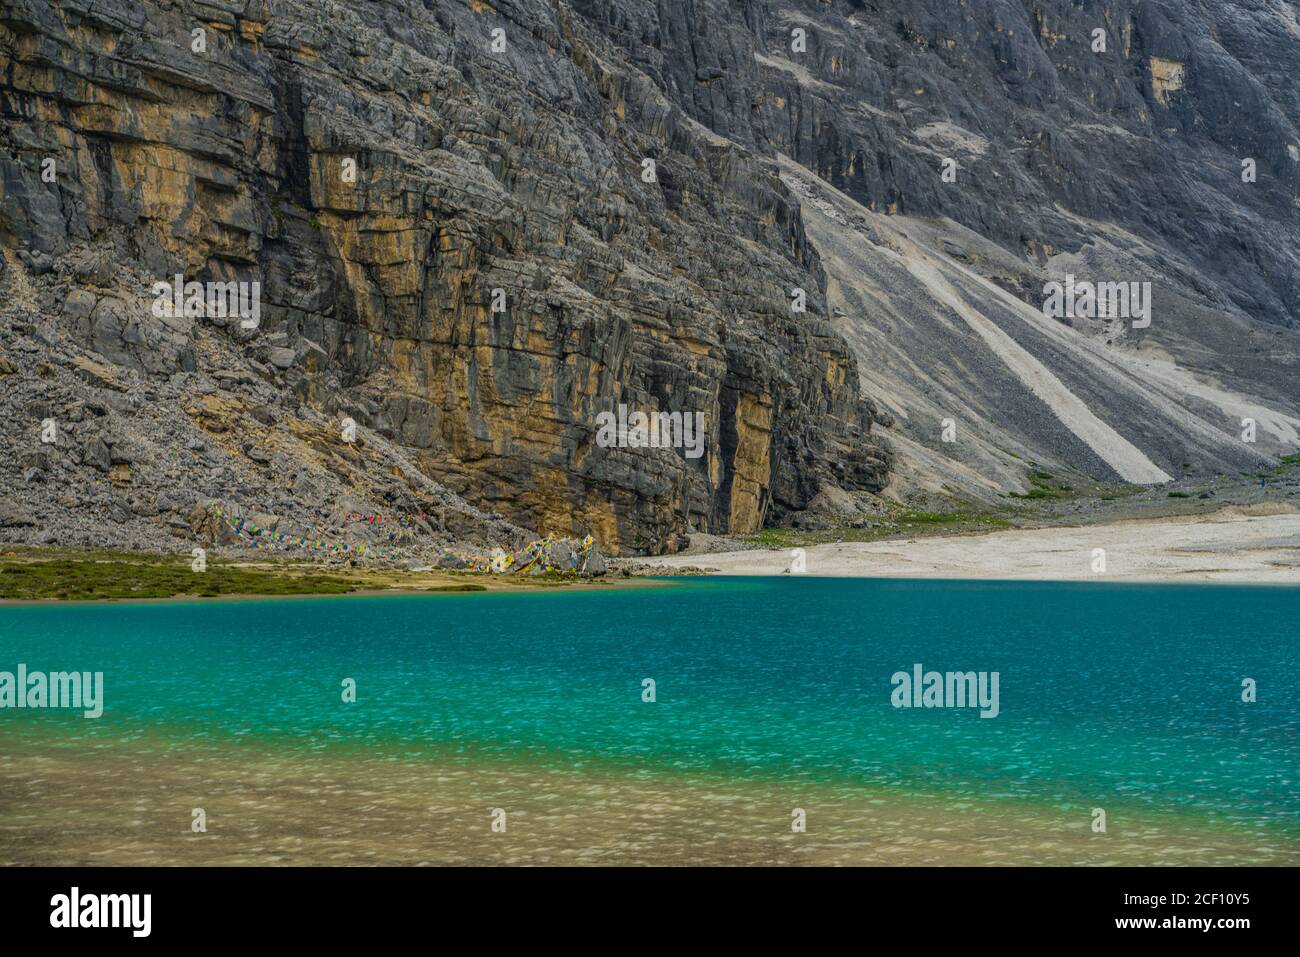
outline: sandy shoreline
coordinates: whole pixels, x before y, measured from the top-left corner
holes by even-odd
[[[997,530],[915,538],[811,545],[802,548],[806,575],[820,577],[1279,584],[1300,585],[1300,513],[1277,503],[1226,507],[1214,513],[1123,520],[1086,525]],[[0,607],[64,604],[156,604],[290,599],[607,591],[667,585],[642,575],[678,575],[683,571],[742,576],[782,575],[792,569],[793,548],[684,553],[636,560],[636,571],[631,577],[619,576],[617,560],[612,575],[602,579],[548,583],[513,580],[508,576],[454,576],[449,574],[367,570],[353,591],[342,593],[265,593],[98,599],[0,598]],[[346,580],[347,572],[328,571]],[[1104,551],[1104,569],[1098,551]]]
[[[806,574],[816,576],[1146,582],[1201,582],[1300,584],[1300,512],[1256,507],[1227,509],[1208,515],[1124,521],[1097,525],[1006,530],[985,533],[863,543],[847,542],[810,546],[805,549]],[[675,555],[656,559],[666,575],[689,565],[728,575],[779,575],[791,568],[791,549]],[[1097,548],[1105,551],[1104,571],[1094,570]]]

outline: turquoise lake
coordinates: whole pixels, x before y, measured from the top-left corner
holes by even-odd
[[[194,748],[300,757],[362,755],[412,765],[521,767],[580,774],[666,774],[830,791],[957,801],[1085,815],[1093,807],[1119,808],[1262,839],[1292,855],[1300,839],[1300,588],[764,578],[696,578],[661,587],[602,591],[7,607],[0,609],[0,671],[103,671],[105,711],[97,721],[63,710],[0,710],[0,747],[18,767],[27,756],[54,752],[72,760],[133,747],[136,758]],[[981,720],[977,708],[894,708],[890,677],[919,663],[927,670],[999,672],[1000,714]],[[1245,678],[1256,680],[1258,701],[1241,700]],[[356,680],[356,703],[341,700],[346,677]],[[655,702],[641,700],[646,678],[655,681]]]

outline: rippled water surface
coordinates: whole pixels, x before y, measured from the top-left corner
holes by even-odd
[[[20,607],[0,608],[0,670],[104,671],[105,713],[98,721],[50,710],[0,710],[0,862],[241,862],[802,862],[1300,863],[1300,660],[1296,659],[1300,588],[721,578],[627,591]],[[891,676],[920,662],[926,670],[999,672],[1000,714],[983,720],[976,709],[899,709],[891,706]],[[194,807],[206,808],[208,833],[189,830]],[[507,812],[506,833],[491,831],[492,808]],[[793,808],[805,810],[807,833],[791,832]],[[357,702],[341,701],[343,679],[356,679]],[[1258,701],[1242,702],[1244,678],[1258,683]],[[1107,831],[1093,833],[1094,808],[1106,811]],[[655,703],[641,700],[646,678],[655,680]]]

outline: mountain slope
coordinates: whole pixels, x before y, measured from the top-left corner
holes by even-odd
[[[937,0],[773,1],[646,6],[580,3],[691,115],[741,148],[781,159],[784,178],[804,200],[804,223],[829,277],[828,302],[858,357],[864,390],[895,422],[889,433],[898,458],[891,490],[903,496],[920,489],[994,499],[1006,491],[1025,492],[1036,466],[1079,472],[1100,480],[1144,482],[1253,469],[1297,448],[1300,378],[1300,90],[1292,79],[1300,61],[1296,6],[1288,2],[985,2],[955,5]],[[1150,321],[1042,315],[1048,281],[1149,284]],[[955,442],[942,442],[944,420],[955,425]]]
[[[210,499],[302,529],[351,511],[431,512],[438,538],[593,534],[609,549],[641,553],[674,551],[690,532],[745,533],[771,523],[815,523],[857,495],[933,493],[992,501],[1029,490],[1041,469],[1136,484],[1254,469],[1297,447],[1300,399],[1300,18],[1288,0],[1114,0],[1086,4],[1056,0],[572,0],[187,0],[164,3],[10,0],[0,9],[0,369],[3,410],[20,427],[0,435],[9,538],[159,544],[186,534],[192,505]],[[229,317],[156,314],[156,285],[181,280],[258,282],[261,315],[252,329]],[[701,416],[704,454],[602,441],[599,422],[620,408]],[[1149,285],[1150,320],[1043,314],[1050,281]]]
[[[804,219],[830,279],[828,300],[852,348],[863,357],[863,387],[894,420],[887,432],[897,450],[896,490],[958,491],[989,501],[1005,490],[1028,492],[1027,464],[1114,481],[1161,483],[1173,476],[1205,476],[1257,469],[1300,445],[1300,418],[1294,404],[1266,389],[1262,400],[1249,375],[1210,375],[1201,365],[1203,346],[1168,335],[1127,346],[1124,331],[1058,323],[1002,288],[1046,274],[951,222],[874,214],[787,160],[781,173],[804,200]],[[1274,385],[1293,378],[1300,334],[1237,319],[1239,338],[1233,347]],[[1189,320],[1213,314],[1170,298]],[[1256,421],[1255,442],[1242,442],[1242,418]],[[953,423],[952,442],[943,442],[944,419]],[[1234,361],[1226,349],[1214,355],[1218,363]]]
[[[824,312],[821,269],[780,179],[690,120],[583,18],[563,4],[261,2],[141,4],[17,0],[0,15],[0,65],[4,66],[3,236],[11,288],[33,288],[36,304],[10,297],[5,349],[24,362],[33,329],[64,371],[78,354],[122,367],[129,394],[153,392],[172,418],[141,441],[205,440],[205,420],[180,411],[214,388],[229,401],[234,475],[196,465],[191,491],[309,520],[312,505],[288,493],[296,452],[278,466],[238,454],[313,416],[353,419],[365,433],[408,450],[416,467],[458,497],[541,533],[594,535],[611,549],[654,552],[677,547],[685,531],[748,531],[806,508],[823,488],[881,489],[887,460],[869,438],[872,408],[859,398],[856,362]],[[152,314],[153,286],[172,279],[260,282],[260,326]],[[672,448],[603,447],[597,440],[599,417],[620,407],[700,416],[707,443],[699,459]],[[91,481],[92,497],[117,494],[84,463],[99,420],[75,421],[47,454],[49,483],[22,490],[40,515],[82,508],[55,504],[69,482]],[[417,511],[420,488],[389,482],[377,507]],[[119,493],[156,500],[149,474],[133,474]],[[16,409],[26,427],[13,453],[29,452],[39,421]],[[792,288],[807,290],[809,311],[791,312]],[[83,397],[56,395],[55,420]],[[344,484],[359,495],[376,489],[344,473]],[[264,421],[239,409],[270,402]],[[245,380],[272,386],[256,402]],[[28,391],[39,377],[30,365],[21,370]]]

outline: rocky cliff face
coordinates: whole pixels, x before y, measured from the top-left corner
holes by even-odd
[[[0,10],[3,337],[8,405],[27,431],[1,437],[19,482],[44,418],[67,427],[37,463],[48,481],[15,488],[36,513],[152,521],[158,492],[225,499],[304,521],[340,503],[439,512],[461,532],[498,513],[519,533],[586,533],[621,551],[672,551],[685,531],[740,532],[807,517],[849,492],[918,487],[990,498],[1025,489],[1030,462],[1113,480],[1156,482],[1180,474],[1254,468],[1300,442],[1300,86],[1300,19],[1289,1],[831,0],[395,0],[349,5],[328,0],[6,0]],[[1151,324],[1040,315],[1043,283],[1065,276],[1153,285]],[[187,280],[260,282],[259,322],[153,314],[154,284],[179,274]],[[598,421],[619,408],[702,416],[705,452],[602,445]],[[117,468],[130,445],[167,449],[165,466]],[[362,445],[338,444],[343,419],[359,423]],[[960,442],[939,441],[942,422],[960,423]]]
[[[990,500],[1028,491],[1035,467],[1109,481],[1160,482],[1168,478],[1256,469],[1300,445],[1300,87],[1300,25],[1295,4],[1281,0],[1062,2],[1058,0],[775,0],[771,2],[628,5],[590,1],[577,3],[690,116],[739,145],[781,159],[784,178],[801,199],[804,225],[829,279],[828,306],[860,360],[863,387],[893,422],[876,432],[896,451],[890,493],[962,494]],[[1042,315],[1045,284],[1072,276],[1094,283],[1148,284],[1149,318]]]
[[[1225,305],[1284,327],[1300,325],[1300,88],[1300,10],[1289,0],[1103,0],[1094,3],[1057,0],[785,0],[647,5],[578,0],[574,7],[599,23],[685,112],[724,136],[762,153],[784,153],[874,212],[950,218],[1018,254],[1042,262],[1057,252],[1078,250],[1092,239],[1084,222],[1116,224],[1151,244],[1168,246],[1190,260],[1176,277]],[[956,179],[940,178],[945,158],[956,161]],[[1243,161],[1252,160],[1253,179],[1243,182]]]
[[[231,468],[204,468],[188,489],[284,510],[305,505],[291,482],[312,445],[302,435],[348,417],[454,496],[545,534],[592,533],[609,548],[638,551],[674,549],[686,530],[745,532],[804,510],[824,488],[880,489],[887,457],[871,443],[872,406],[859,398],[857,362],[828,320],[822,272],[787,188],[752,153],[707,131],[578,8],[549,2],[457,3],[224,0],[147,3],[15,0],[0,15],[4,116],[2,237],[11,298],[6,339],[28,393],[40,377],[32,362],[49,356],[45,378],[66,391],[17,411],[34,437],[33,413],[75,420],[67,455],[45,448],[47,478],[76,474],[95,427],[67,414],[78,352],[113,367],[138,406],[162,404],[160,425],[143,442],[214,442],[230,453]],[[671,448],[604,447],[596,441],[598,417],[619,407],[702,416],[706,451],[694,460]],[[180,274],[187,281],[260,282],[258,327],[202,316],[155,316],[154,284]],[[346,491],[404,501],[422,491],[364,474],[345,476]],[[54,487],[23,491],[36,509],[58,509]],[[118,477],[147,493],[150,474]],[[807,311],[792,310],[793,289],[806,294]]]

